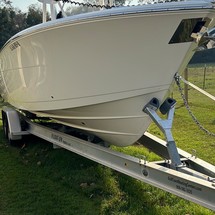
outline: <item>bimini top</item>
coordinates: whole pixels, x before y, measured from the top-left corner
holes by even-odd
[[[144,13],[160,12],[169,11],[190,10],[203,9],[213,9],[215,6],[215,1],[207,0],[185,0],[183,1],[181,0],[173,2],[169,2],[164,0],[162,3],[156,3],[162,1],[152,1],[155,3],[146,4],[138,6],[131,6],[115,7],[111,9],[102,10],[98,11],[80,14],[58,19],[37,25],[24,30],[18,33],[11,38],[6,44],[12,40],[18,37],[26,35],[30,33],[34,33],[41,30],[54,27],[58,27],[62,25],[83,21],[83,20],[96,19],[114,16],[133,14]]]

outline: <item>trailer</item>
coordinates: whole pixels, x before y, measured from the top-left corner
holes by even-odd
[[[215,166],[212,165],[196,157],[195,154],[190,154],[176,147],[176,145],[171,132],[174,115],[175,106],[171,100],[168,103],[169,108],[163,108],[167,115],[166,119],[161,119],[156,112],[157,106],[156,99],[152,99],[142,110],[149,115],[165,135],[166,141],[162,140],[147,132],[139,139],[138,143],[149,149],[163,158],[165,160],[153,162],[148,162],[144,156],[140,158],[131,156],[115,151],[91,135],[84,134],[80,131],[70,128],[61,129],[49,125],[53,123],[41,123],[33,114],[29,114],[8,106],[4,106],[2,110],[3,129],[5,135],[10,143],[14,143],[25,135],[31,134],[53,143],[54,148],[61,147],[65,149],[78,154],[134,178],[191,201],[215,211]],[[63,125],[57,125],[64,127]]]

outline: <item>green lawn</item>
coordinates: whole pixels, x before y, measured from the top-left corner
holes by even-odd
[[[53,150],[51,144],[35,137],[26,137],[22,142],[19,147],[14,147],[8,146],[3,136],[2,123],[0,119],[0,215],[55,215],[70,215],[88,215],[106,214],[129,215],[160,215],[158,214],[175,215],[214,214],[212,211],[141,182],[119,173],[75,154],[62,149]],[[206,135],[203,131],[199,130],[198,126],[194,123],[184,107],[176,86],[172,96],[178,101],[174,120],[173,133],[178,146],[191,153],[194,148],[197,152],[197,156],[215,165],[215,158],[214,154],[215,144],[215,137]],[[207,98],[190,88],[189,93],[189,103],[194,113],[202,124],[209,130],[215,133],[215,116],[214,101]],[[113,148],[133,155],[142,154],[146,155],[151,161],[160,158],[142,147],[134,146],[123,148]],[[214,69],[207,69],[205,84],[206,90],[215,96],[215,74]],[[202,88],[203,74],[202,69],[190,69],[189,74],[189,80]],[[153,123],[148,130],[160,137],[163,136]]]

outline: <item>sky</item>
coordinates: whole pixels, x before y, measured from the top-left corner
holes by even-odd
[[[41,8],[42,6],[43,5],[39,2],[37,1],[39,0],[11,0],[13,8],[14,7],[15,7],[19,8],[22,12],[26,12],[28,11],[28,7],[32,4],[41,4]]]

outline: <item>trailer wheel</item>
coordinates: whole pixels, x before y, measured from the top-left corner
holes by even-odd
[[[6,113],[3,111],[2,110],[2,115],[3,127],[4,135],[10,145],[16,145],[17,141],[18,140],[12,140],[10,136],[10,130],[7,117]]]

